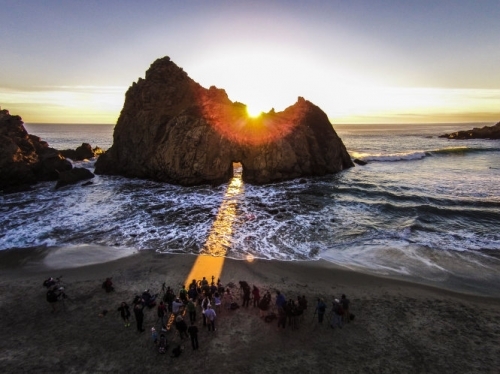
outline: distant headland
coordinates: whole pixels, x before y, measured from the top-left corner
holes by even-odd
[[[448,134],[440,135],[440,137],[445,138],[457,140],[478,139],[500,139],[500,122],[499,122],[493,126],[485,126],[481,128],[474,128],[470,130],[460,131]]]

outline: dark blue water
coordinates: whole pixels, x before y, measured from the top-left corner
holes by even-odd
[[[390,275],[395,274],[431,283],[441,283],[473,292],[488,293],[500,278],[500,141],[451,141],[436,137],[442,133],[470,128],[474,125],[422,125],[404,126],[386,125],[381,126],[334,126],[352,156],[368,161],[367,166],[359,166],[331,176],[262,186],[244,185],[238,178],[230,185],[183,188],[166,184],[115,177],[96,176],[93,185],[86,187],[74,186],[55,191],[52,183],[41,184],[32,191],[0,197],[0,249],[42,246],[73,246],[89,244],[182,253],[197,253],[209,251],[232,258],[243,259],[250,255],[260,258],[287,260],[323,259],[352,268]],[[28,131],[43,138],[56,148],[74,148],[84,141],[107,149],[112,144],[112,126],[28,126]],[[94,160],[79,164],[92,170]]]

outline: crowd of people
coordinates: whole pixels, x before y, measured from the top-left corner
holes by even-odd
[[[210,283],[204,276],[201,280],[193,279],[187,288],[183,285],[177,292],[172,288],[163,284],[161,292],[153,295],[148,289],[133,299],[131,307],[124,300],[117,309],[126,328],[131,326],[130,320],[133,312],[137,330],[140,334],[146,331],[144,327],[144,308],[156,309],[157,319],[151,330],[151,338],[159,353],[165,353],[167,349],[167,334],[173,335],[169,340],[178,342],[190,338],[193,351],[198,349],[199,322],[210,334],[217,330],[217,320],[223,314],[223,310],[231,311],[240,308],[253,308],[258,310],[260,318],[269,324],[276,320],[278,329],[291,328],[298,329],[308,309],[308,302],[305,295],[300,295],[295,298],[288,298],[280,291],[276,289],[274,300],[269,290],[263,292],[255,285],[250,286],[246,281],[239,281],[239,287],[232,283],[223,286],[219,278],[216,283],[213,276]],[[349,310],[349,300],[344,293],[340,299],[333,297],[332,305],[329,313],[324,298],[318,298],[314,310],[313,320],[317,318],[317,323],[322,324],[326,317],[331,328],[342,328],[343,324],[351,321],[355,317]],[[106,292],[114,290],[111,278],[107,278],[103,285]],[[173,352],[174,357],[180,355],[184,346],[178,343]],[[50,281],[43,284],[51,291],[54,287],[54,283]],[[47,297],[49,302],[55,311],[55,299]]]

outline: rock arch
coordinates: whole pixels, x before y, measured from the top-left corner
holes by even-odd
[[[247,183],[262,184],[306,176],[318,176],[341,171],[354,165],[341,140],[337,135],[324,112],[312,103],[300,97],[296,103],[281,112],[269,111],[256,119],[248,117],[245,104],[230,101],[224,90],[213,87],[205,90],[167,57],[155,61],[146,73],[146,77],[133,84],[126,93],[125,103],[115,128],[113,146],[96,161],[96,173],[153,179],[182,185],[215,184],[225,183],[233,176],[232,163],[235,159],[241,162],[244,168],[243,179]]]

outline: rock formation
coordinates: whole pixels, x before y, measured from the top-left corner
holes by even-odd
[[[460,140],[475,139],[500,139],[500,122],[493,126],[485,126],[481,128],[474,128],[471,130],[460,131],[448,134],[441,135],[438,137],[444,138]]]
[[[55,188],[57,189],[64,186],[77,183],[81,181],[94,178],[94,174],[90,170],[83,168],[77,168],[73,168],[73,169],[61,172],[57,181]]]
[[[60,153],[66,158],[68,158],[74,161],[81,161],[83,160],[92,158],[96,156],[96,154],[95,150],[99,150],[101,149],[97,146],[96,149],[92,149],[91,145],[87,143],[82,143],[82,145],[73,150],[74,149],[70,149],[60,150]],[[101,152],[102,154],[102,149]]]
[[[271,111],[256,118],[249,117],[244,104],[231,101],[224,90],[213,87],[205,90],[167,57],[155,61],[146,73],[145,79],[140,78],[127,91],[124,105],[114,131],[113,146],[97,160],[95,174],[111,174],[150,179],[183,185],[216,184],[227,182],[233,176],[233,162],[240,162],[243,167],[243,180],[250,183],[262,184],[305,176],[318,176],[337,172],[353,166],[351,159],[324,112],[310,102],[302,98],[282,112]]]
[[[60,173],[72,170],[72,164],[61,155],[56,149],[50,148],[48,144],[35,135],[28,134],[20,116],[13,116],[6,110],[0,110],[0,190],[6,192],[19,190],[40,181],[45,181],[58,180]]]

